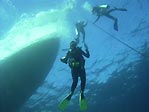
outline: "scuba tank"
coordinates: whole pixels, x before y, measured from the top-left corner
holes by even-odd
[[[99,8],[105,8],[109,9],[111,7],[108,5],[100,5]]]
[[[110,7],[109,5],[100,5],[99,8],[99,12],[102,14],[108,13],[107,12]]]

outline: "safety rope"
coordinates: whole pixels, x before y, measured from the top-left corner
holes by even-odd
[[[101,30],[110,36],[114,39],[126,46],[137,53],[144,57],[146,57],[144,54],[132,47],[119,39],[115,36],[105,30],[96,24],[95,24],[91,22],[94,26]]]

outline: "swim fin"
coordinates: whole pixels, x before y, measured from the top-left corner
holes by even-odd
[[[83,111],[87,110],[87,102],[83,94],[80,94],[79,100],[80,110]]]
[[[70,94],[64,98],[60,103],[58,106],[59,109],[63,112],[65,111],[70,101],[72,95]]]

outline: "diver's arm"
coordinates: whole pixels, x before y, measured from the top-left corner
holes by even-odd
[[[60,57],[60,61],[66,64],[67,64],[67,61],[69,57],[69,50],[66,55],[67,56],[65,56],[61,58]]]
[[[99,15],[93,23],[94,24],[99,20],[100,16]]]
[[[84,51],[80,49],[82,51],[82,55],[83,55],[88,58],[90,57],[90,53],[89,52],[88,47],[85,43],[84,45],[86,53],[85,51],[84,53]]]
[[[88,49],[84,50],[87,52],[85,52],[81,50],[82,51],[82,55],[88,58],[90,57],[90,54]]]

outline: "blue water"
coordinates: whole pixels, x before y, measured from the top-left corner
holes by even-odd
[[[44,82],[36,91],[24,105],[19,112],[61,112],[57,107],[59,103],[65,96],[69,92],[72,81],[69,67],[60,62],[59,58],[65,55],[66,51],[61,50],[69,47],[69,42],[75,38],[75,32],[74,25],[77,20],[84,20],[89,22],[85,29],[86,33],[86,40],[91,56],[90,58],[86,60],[87,83],[85,93],[86,98],[88,102],[88,110],[85,112],[149,112],[149,82],[148,84],[149,76],[149,45],[148,47],[149,39],[149,0],[114,0],[116,1],[104,0],[100,1],[96,0],[47,0],[0,0],[0,41],[9,38],[15,38],[19,36],[25,40],[29,38],[32,40],[32,36],[36,36],[36,32],[43,31],[39,35],[45,35],[49,32],[58,34],[62,37],[61,42],[61,46],[56,60],[52,70],[50,72]],[[86,2],[91,6],[102,4],[108,4],[112,7],[122,7],[127,8],[128,12],[113,12],[112,15],[118,18],[119,30],[118,32],[113,29],[113,21],[105,17],[101,17],[99,21],[94,26],[92,23],[96,17],[89,12],[88,7],[82,7]],[[67,112],[79,112],[79,93],[80,85],[78,85],[70,104],[66,111]],[[113,39],[113,36],[125,43],[125,45],[117,40]],[[69,8],[70,4],[72,6],[70,10],[64,10],[65,8]],[[21,31],[21,33],[16,33],[16,31]],[[52,13],[51,10],[57,10]],[[29,27],[31,31],[27,30]],[[16,42],[19,44],[20,40]],[[82,45],[80,46],[84,49]],[[7,45],[11,47],[11,45]]]

